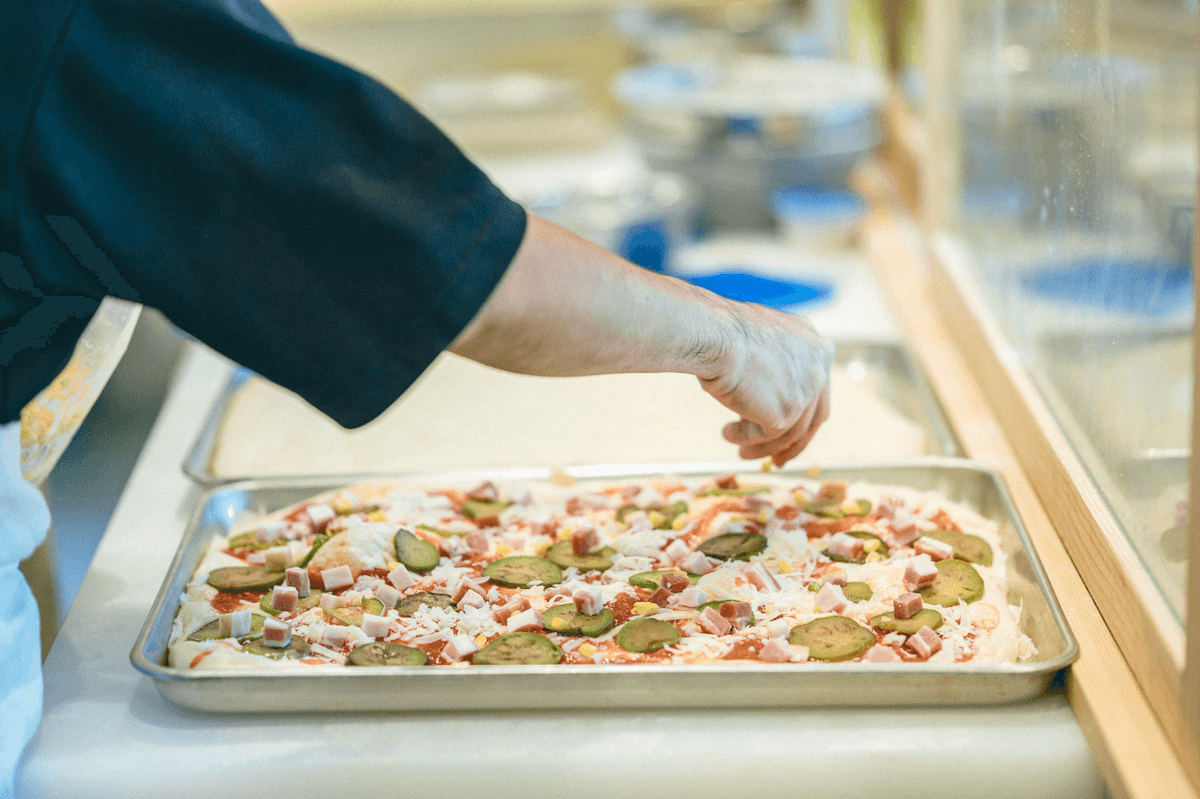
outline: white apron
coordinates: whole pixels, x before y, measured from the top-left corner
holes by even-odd
[[[0,799],[11,799],[18,760],[37,728],[42,712],[41,654],[38,607],[18,565],[42,543],[50,526],[49,510],[37,485],[47,476],[91,408],[125,350],[142,306],[106,297],[85,330],[66,369],[22,411],[22,421],[0,426]]]

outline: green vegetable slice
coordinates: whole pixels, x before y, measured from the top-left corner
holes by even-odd
[[[667,645],[679,642],[681,636],[679,630],[671,623],[656,619],[643,617],[631,620],[622,625],[616,636],[616,642],[623,649],[630,652],[641,653],[653,652]]]
[[[925,603],[948,607],[958,604],[959,600],[969,603],[979,600],[984,594],[984,582],[978,572],[968,563],[954,559],[946,559],[935,564],[939,573],[931,586],[919,591]]]
[[[295,613],[301,613],[311,609],[319,604],[320,595],[324,592],[318,589],[314,589],[310,591],[309,596],[298,599]],[[283,612],[274,608],[271,603],[271,592],[267,592],[260,601],[260,609],[273,616]]]
[[[466,500],[461,509],[462,514],[473,521],[482,518],[493,515],[498,515],[512,504],[510,503],[491,502],[476,500]]]
[[[881,538],[869,532],[858,530],[850,530],[846,534],[864,541],[864,557],[860,559],[850,559],[835,555],[826,553],[827,557],[836,562],[864,563],[868,555],[873,552],[877,552],[881,558],[886,558],[890,551]]]
[[[443,538],[456,537],[464,537],[472,532],[471,530],[456,531],[452,531],[439,528],[426,524],[419,524],[415,527],[434,533]]]
[[[421,573],[430,571],[437,566],[440,559],[437,547],[428,542],[416,537],[411,531],[401,528],[396,533],[394,539],[394,546],[398,561],[410,570]]]
[[[432,608],[440,608],[457,609],[450,595],[441,593],[419,592],[403,598],[399,601],[396,608],[400,616],[411,617],[423,605]]]
[[[565,540],[552,545],[545,551],[545,558],[561,568],[574,567],[581,571],[604,571],[612,567],[613,563],[612,556],[616,554],[616,550],[606,546],[594,552],[581,555],[573,553],[571,541]]]
[[[299,659],[310,652],[310,647],[304,639],[297,635],[293,634],[290,642],[286,647],[280,648],[266,646],[261,640],[250,641],[243,646],[243,651],[277,660],[285,658],[292,659]]]
[[[840,616],[830,616],[815,619],[805,624],[792,628],[788,638],[790,644],[808,646],[810,658],[825,661],[842,661],[860,656],[875,643],[875,636],[870,630],[848,618]]]
[[[660,587],[662,578],[665,574],[672,573],[684,574],[689,578],[689,582],[694,585],[700,579],[700,575],[691,574],[679,569],[669,569],[665,570],[654,570],[637,573],[628,578],[628,581],[631,585],[651,590],[655,590]]]
[[[300,567],[307,567],[317,552],[332,536],[322,534],[315,537],[309,551],[301,560],[297,565]]]
[[[831,499],[821,499],[810,502],[805,508],[806,512],[820,517],[832,519],[843,519],[845,516],[842,506],[843,503],[839,500]]]
[[[916,633],[921,627],[927,626],[935,630],[942,625],[943,619],[940,613],[934,610],[923,608],[909,619],[896,619],[893,612],[887,612],[874,617],[869,621],[872,626],[909,635]]]
[[[547,609],[543,615],[543,627],[547,630],[565,635],[595,637],[605,634],[613,628],[615,621],[610,611],[606,608],[597,614],[589,615],[579,612],[573,604],[562,604]]]
[[[361,604],[343,606],[330,611],[330,615],[348,625],[355,626],[361,626],[362,618],[365,613],[380,615],[384,612],[384,607],[381,601],[372,597],[363,599]]]
[[[263,550],[284,543],[285,539],[276,539],[269,541],[262,541],[259,539],[256,531],[250,531],[239,534],[230,539],[228,543],[229,549],[234,550],[238,549]]]
[[[420,666],[428,664],[428,657],[423,650],[386,641],[377,641],[356,647],[348,656],[348,665],[363,666]]]
[[[530,632],[514,632],[497,637],[473,655],[472,662],[476,665],[543,665],[560,663],[564,656],[562,648],[545,636]]]
[[[730,532],[715,536],[704,541],[696,549],[709,556],[722,560],[744,560],[763,551],[768,543],[766,537],[758,533],[748,532]]]
[[[954,548],[953,557],[957,559],[986,566],[991,566],[993,562],[993,551],[988,542],[979,536],[955,531],[937,530],[928,532],[924,535],[949,544]]]
[[[188,640],[195,641],[218,640],[227,637],[221,635],[219,631],[219,620],[213,620],[194,631],[187,636]],[[265,617],[257,614],[251,614],[251,632],[245,636],[241,636],[237,639],[244,642],[261,637]]]
[[[758,494],[769,493],[770,488],[766,486],[747,486],[735,488],[724,488],[716,487],[702,490],[696,493],[696,497],[717,496],[742,496]]]
[[[873,592],[869,585],[864,582],[855,581],[846,583],[842,589],[843,595],[848,599],[852,601],[857,602],[868,600],[873,596]]]
[[[260,566],[252,566],[238,567],[234,566],[214,569],[209,575],[206,581],[208,585],[220,591],[234,593],[266,590],[282,582],[285,577],[285,573],[281,571],[270,571]]]
[[[544,586],[559,584],[562,579],[561,569],[551,561],[537,556],[516,555],[501,558],[487,565],[483,570],[483,576],[494,582],[507,587],[526,588],[533,582],[538,581]]]

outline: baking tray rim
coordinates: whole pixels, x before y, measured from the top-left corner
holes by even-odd
[[[479,669],[392,666],[361,670],[343,669],[336,672],[338,680],[375,680],[392,676],[420,676],[427,679],[468,681],[487,679],[488,675],[549,679],[558,682],[573,675],[662,675],[655,679],[688,679],[728,674],[756,674],[796,678],[806,674],[862,676],[898,675],[928,679],[947,678],[961,683],[972,678],[1018,677],[1041,680],[1036,690],[1005,694],[998,698],[915,701],[900,699],[887,705],[964,705],[1003,704],[1035,698],[1049,687],[1052,678],[1079,658],[1079,647],[1000,472],[990,466],[965,458],[923,456],[916,458],[824,464],[815,478],[811,469],[782,469],[772,473],[805,478],[856,479],[846,472],[914,469],[972,472],[987,478],[1028,560],[1029,567],[1063,644],[1061,653],[1049,659],[1014,663],[940,665],[910,664],[838,663],[773,664],[743,663],[658,665],[654,664],[577,664],[542,666],[504,666]],[[316,491],[332,488],[329,476],[292,476],[246,480],[214,486],[200,498],[130,654],[131,665],[154,680],[159,691],[167,697],[172,686],[197,685],[243,679],[261,682],[328,679],[332,674],[326,669],[226,669],[210,672],[182,671],[152,661],[146,654],[153,631],[168,611],[172,622],[177,609],[170,600],[191,538],[195,536],[209,503],[220,493],[258,488],[286,489],[311,487]],[[580,480],[633,478],[659,474],[694,476],[732,472],[747,474],[756,468],[745,462],[652,463],[648,464],[599,464],[552,469],[543,467],[492,468],[427,472],[380,473],[363,480],[360,475],[351,475],[346,482],[470,480],[485,477],[501,481],[548,480],[558,472]],[[687,703],[669,701],[660,706],[687,707]],[[240,712],[188,705],[210,712]],[[783,706],[790,704],[778,695],[771,702]],[[801,702],[801,706],[819,706],[820,702]],[[295,711],[312,712],[303,706]],[[595,706],[584,702],[579,708]]]
[[[922,422],[940,453],[912,457],[963,457],[964,451],[941,402],[920,363],[904,342],[869,339],[848,339],[835,341],[837,352],[880,353],[882,358],[895,358],[902,364],[917,402],[925,419],[913,421]],[[245,367],[236,366],[210,407],[200,430],[181,466],[183,472],[190,479],[204,487],[222,486],[261,478],[252,475],[223,476],[212,473],[210,466],[225,412],[238,389],[257,374]],[[291,476],[326,480],[369,478],[379,473],[373,472],[271,475],[271,479],[283,479]]]

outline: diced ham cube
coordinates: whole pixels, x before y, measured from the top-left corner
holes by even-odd
[[[695,608],[707,601],[707,594],[701,589],[696,586],[691,586],[675,596],[674,600],[674,604],[684,607],[690,607]]]
[[[328,592],[324,592],[319,599],[319,606],[326,611],[332,611],[346,605],[348,600],[344,597]]]
[[[259,566],[265,566],[266,560],[264,551],[252,551],[245,556],[245,560],[248,565]]]
[[[532,631],[541,630],[543,623],[543,619],[541,614],[531,608],[513,614],[507,619],[506,628],[507,632],[528,631]]]
[[[865,550],[865,542],[860,538],[842,532],[838,532],[831,536],[827,548],[827,555],[840,557],[849,560],[862,560]]]
[[[330,505],[323,503],[319,503],[310,506],[305,509],[305,513],[311,525],[315,528],[335,518],[337,514]]]
[[[739,486],[737,478],[735,474],[728,474],[717,477],[715,481],[716,486],[721,489],[730,490],[737,489]]]
[[[762,561],[752,561],[741,568],[742,573],[753,586],[762,591],[776,592],[780,590],[780,584]]]
[[[661,607],[666,607],[669,603],[673,593],[663,587],[660,587],[649,597],[649,601]]]
[[[496,502],[499,498],[499,494],[497,486],[492,481],[485,481],[467,493],[466,496],[469,499],[482,502]]]
[[[741,629],[745,628],[753,617],[752,609],[749,602],[741,601],[730,601],[722,603],[719,607],[719,611],[722,616],[731,622],[732,626],[736,629]]]
[[[847,578],[845,570],[839,567],[837,567],[827,571],[821,576],[820,580],[822,584],[831,584],[839,586],[845,586],[847,582]]]
[[[404,591],[416,584],[417,580],[408,570],[403,564],[398,564],[396,568],[391,571],[387,574],[387,579],[389,583],[399,591]]]
[[[918,594],[914,592],[910,592],[899,595],[893,602],[894,612],[895,619],[905,620],[912,618],[923,606],[923,598]]]
[[[660,586],[671,593],[678,593],[689,587],[691,583],[687,575],[677,572],[669,572],[661,576]]]
[[[683,559],[692,554],[692,551],[683,540],[677,538],[664,548],[663,553],[672,563],[677,564]]]
[[[600,613],[604,607],[602,591],[599,585],[592,584],[576,589],[571,596],[578,612],[589,616]]]
[[[362,614],[360,629],[366,636],[376,639],[386,637],[390,628],[390,622],[386,617],[367,613]]]
[[[308,596],[310,592],[310,584],[309,575],[306,569],[298,567],[291,567],[285,570],[285,584],[297,589],[299,597],[303,598]]]
[[[438,540],[438,548],[441,554],[450,558],[458,557],[466,554],[472,550],[463,538],[458,536],[449,536]]]
[[[460,607],[474,607],[478,608],[488,605],[488,601],[484,595],[469,590],[457,604]]]
[[[452,601],[457,604],[463,601],[469,594],[473,593],[486,600],[487,588],[472,578],[464,576],[460,579],[451,595]]]
[[[595,551],[600,545],[598,533],[594,527],[586,527],[577,530],[572,533],[571,540],[572,550],[575,555],[583,555]]]
[[[799,653],[794,651],[794,647],[788,643],[784,637],[773,637],[762,645],[758,652],[758,657],[762,660],[773,662],[788,662],[798,657]],[[807,654],[805,650],[803,659],[807,659]],[[801,649],[808,650],[805,646]]]
[[[953,557],[953,546],[945,542],[926,536],[922,536],[916,540],[913,546],[915,551],[919,554],[923,554],[927,555],[934,561],[939,561],[949,559]]]
[[[519,596],[493,611],[493,619],[498,623],[505,624],[513,614],[530,609],[530,603],[528,598],[523,596]]]
[[[455,635],[451,637],[442,651],[442,656],[451,661],[460,661],[479,649],[473,637],[466,635]]]
[[[251,630],[251,611],[246,609],[220,615],[218,624],[219,632],[222,637],[237,637],[249,635]]]
[[[344,564],[336,567],[321,570],[320,572],[323,585],[326,591],[334,591],[352,586],[354,583],[354,578],[349,565]]]
[[[262,523],[255,528],[255,534],[259,541],[265,543],[273,541],[284,536],[284,533],[290,523],[282,520],[275,520]]]
[[[374,591],[374,597],[384,604],[385,609],[395,608],[402,594],[393,587],[384,583],[376,587]]]
[[[748,513],[756,516],[763,511],[769,509],[773,510],[774,506],[771,501],[762,497],[753,495],[749,495],[743,498],[743,502],[746,508]]]
[[[291,565],[291,549],[286,546],[270,547],[264,553],[264,564],[267,569],[271,571],[283,571]]]
[[[692,574],[703,575],[713,571],[713,567],[707,556],[700,552],[694,551],[679,562],[680,568]]]
[[[488,539],[483,533],[477,531],[473,531],[463,538],[470,551],[478,553],[485,553],[489,550]]]
[[[932,585],[938,574],[937,567],[928,555],[918,555],[909,559],[904,575],[904,585],[910,591],[918,591]]]
[[[714,635],[724,635],[730,632],[732,628],[731,622],[722,616],[716,608],[710,606],[704,609],[697,619],[698,624],[704,631]]]
[[[901,658],[892,647],[875,644],[865,654],[864,661],[874,663],[891,663],[900,662]]]
[[[908,638],[907,645],[919,656],[926,659],[942,649],[942,640],[934,630],[927,626],[923,626],[915,633]]]
[[[325,627],[320,640],[321,644],[336,649],[345,645],[351,636],[351,631],[349,627],[345,626],[330,624]]]
[[[297,589],[291,586],[277,586],[272,587],[271,606],[277,610],[290,612],[295,610],[298,602],[299,596]]]
[[[285,648],[290,644],[292,633],[291,625],[287,622],[272,617],[264,620],[262,632],[262,641],[265,646],[277,648]]]
[[[916,524],[909,523],[905,525],[894,527],[892,535],[893,543],[895,548],[902,548],[910,545],[914,541],[918,539],[922,536],[922,532]]]
[[[765,628],[771,638],[780,638],[786,636],[790,633],[791,625],[785,619],[779,618],[766,623]]]
[[[826,481],[820,485],[816,497],[817,500],[826,499],[836,500],[840,502],[846,499],[848,484],[843,481]]]
[[[840,613],[845,610],[849,603],[845,597],[840,586],[827,582],[816,595],[815,602],[816,607],[823,612],[829,612]]]
[[[500,527],[501,523],[500,516],[495,513],[476,516],[474,521],[477,527],[481,529],[488,528],[495,528]]]

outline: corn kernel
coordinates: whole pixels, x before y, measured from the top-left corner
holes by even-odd
[[[671,528],[676,531],[681,530],[688,522],[688,514],[686,513],[681,513],[675,517],[671,524]]]
[[[806,472],[807,476],[811,478],[815,478],[821,475],[821,467],[814,465],[808,468]]]
[[[369,521],[376,522],[383,522],[387,521],[386,516],[383,511],[379,510],[374,510],[368,514]]]
[[[760,465],[760,471],[765,474],[771,472],[773,467],[773,462],[769,459],[765,459]]]
[[[793,493],[793,500],[797,505],[802,506],[807,506],[808,502],[807,497],[802,491],[798,490]]]
[[[780,571],[784,573],[793,573],[794,569],[789,562],[785,560],[781,560],[778,565]]]
[[[870,552],[876,552],[882,543],[880,540],[874,539],[864,539],[864,548]]]
[[[766,509],[764,509],[758,513],[756,518],[759,523],[766,524],[770,519],[770,512]]]
[[[644,615],[655,611],[659,609],[658,605],[652,602],[638,602],[633,605],[631,610],[634,615]]]
[[[567,629],[568,625],[568,621],[560,616],[551,619],[548,625],[552,630],[560,632]]]
[[[578,651],[583,657],[589,658],[596,654],[597,650],[597,647],[589,643],[585,643],[579,646]]]
[[[505,544],[498,545],[496,550],[498,555],[503,556],[507,555],[512,554],[513,550],[511,547]]]
[[[570,538],[574,531],[570,528],[562,528],[557,531],[556,535],[559,540],[565,540]]]
[[[394,570],[398,568],[401,564],[396,561],[388,561],[388,568],[389,572]]]
[[[482,647],[486,645],[487,640],[486,635],[480,634],[476,636],[475,641],[477,646]]]
[[[659,528],[666,520],[666,516],[662,513],[658,511],[650,510],[647,515],[652,526],[655,528]]]
[[[877,551],[872,551],[865,557],[865,562],[877,562],[882,560],[883,556]]]

